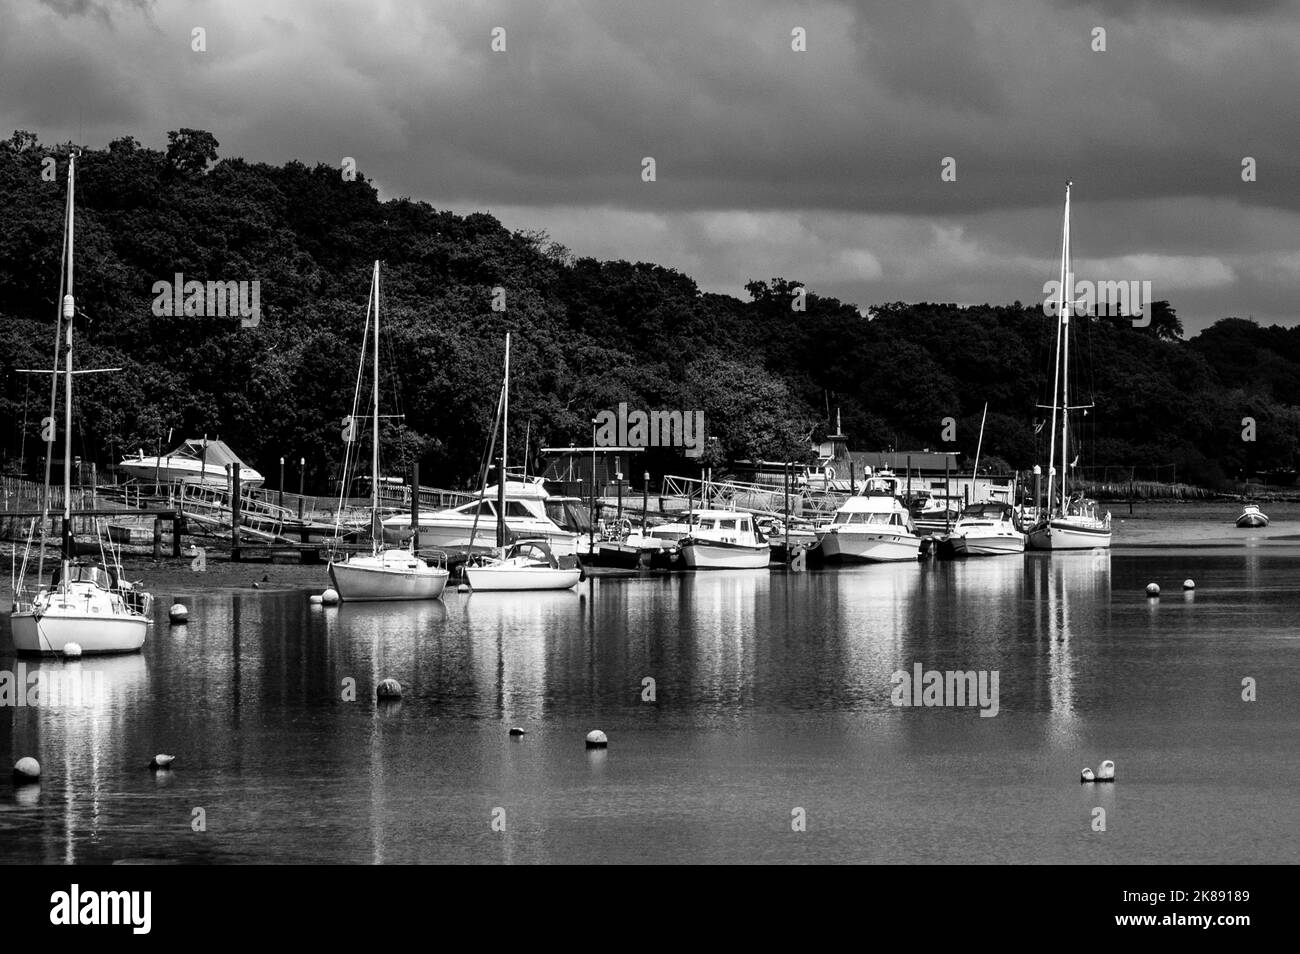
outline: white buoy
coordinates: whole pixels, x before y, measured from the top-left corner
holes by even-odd
[[[188,618],[188,609],[184,604],[176,603],[169,608],[169,620],[173,623],[179,624],[187,622]]]
[[[79,659],[82,655],[83,651],[81,645],[75,642],[69,642],[63,646],[63,656],[68,659]]]
[[[521,727],[516,726],[509,729],[509,735],[513,737],[517,737],[525,735],[526,731]]]
[[[1146,588],[1146,592],[1149,597],[1158,597],[1160,593],[1160,588],[1158,584],[1154,583],[1149,583]]]
[[[386,678],[379,683],[376,689],[377,698],[382,700],[399,699],[402,697],[402,688],[400,684],[396,679],[390,678]]]
[[[322,603],[326,605],[335,605],[340,601],[340,597],[337,591],[332,588],[327,588],[321,595]]]
[[[1184,590],[1194,590],[1196,585],[1192,579],[1188,578],[1189,579],[1184,580],[1182,585]]]
[[[153,770],[169,770],[176,756],[164,754],[158,754],[153,757],[148,767]]]
[[[1100,764],[1097,776],[1097,780],[1101,782],[1113,782],[1115,777],[1115,766],[1113,761],[1109,760],[1105,760]]]
[[[39,779],[41,771],[39,763],[33,757],[25,757],[18,760],[13,769],[13,778],[18,784],[34,782]]]
[[[1081,783],[1089,783],[1095,781],[1094,773],[1090,767],[1085,767],[1081,773]]]
[[[457,592],[461,593],[465,593],[470,591],[470,587],[465,583],[460,583],[457,588]]]
[[[608,744],[608,740],[606,734],[600,730],[593,730],[586,735],[586,746],[588,749],[599,748],[606,748]]]
[[[323,604],[323,599],[321,595],[317,594],[314,594],[309,597],[309,603],[314,606],[318,606]]]

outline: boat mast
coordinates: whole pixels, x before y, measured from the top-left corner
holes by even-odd
[[[380,334],[379,317],[379,261],[375,260],[372,284],[374,300],[375,330],[373,361],[373,385],[372,400],[373,414],[372,437],[372,510],[371,517],[372,549],[373,555],[378,555],[380,535],[378,529],[379,497],[379,338]]]
[[[1068,437],[1069,391],[1068,386],[1069,364],[1069,316],[1074,304],[1072,289],[1069,310],[1062,311],[1061,324],[1061,333],[1063,353],[1061,373],[1062,383],[1061,473],[1061,509],[1065,512],[1067,497],[1068,455]],[[1067,183],[1067,197],[1065,213],[1063,260],[1066,264],[1066,273],[1067,284],[1072,287],[1074,282],[1070,257],[1070,230],[1069,183]]]
[[[505,342],[504,378],[503,391],[502,426],[501,436],[502,440],[497,506],[498,514],[498,542],[500,559],[504,560],[506,551],[505,494],[507,477],[508,445],[508,414],[510,371],[510,333],[507,332]]]
[[[69,187],[66,218],[67,243],[67,265],[63,303],[63,316],[67,324],[65,343],[65,377],[64,480],[63,550],[61,582],[65,593],[68,582],[73,549],[71,511],[71,437],[72,415],[73,341],[73,322],[75,311],[74,284],[74,225],[75,155],[70,151],[69,158],[68,183]]]
[[[1048,480],[1047,503],[1049,520],[1056,512],[1054,490],[1056,472],[1055,461],[1056,420],[1060,391],[1062,335],[1066,304],[1067,261],[1069,224],[1069,204],[1071,183],[1067,181],[1065,210],[1060,271],[1060,286],[1058,296],[1058,324],[1055,351],[1051,422],[1049,432]]]

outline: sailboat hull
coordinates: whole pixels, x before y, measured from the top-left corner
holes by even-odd
[[[10,619],[15,652],[25,655],[61,655],[69,643],[76,643],[86,655],[136,652],[140,650],[146,639],[149,623],[147,619],[132,615],[114,615],[75,613],[64,613],[56,610],[38,616],[31,612],[15,612]]]
[[[470,588],[476,591],[534,591],[570,589],[580,581],[581,569],[561,569],[549,567],[497,565],[488,565],[479,567],[467,567],[465,572]]]
[[[442,596],[449,574],[440,568],[381,565],[377,562],[368,566],[359,559],[342,563],[331,563],[329,569],[331,580],[342,602],[421,600],[437,599]]]
[[[1061,520],[1053,520],[1028,532],[1028,543],[1030,548],[1036,550],[1078,550],[1100,548],[1109,548],[1111,543],[1111,532],[1108,527],[1069,522]]]

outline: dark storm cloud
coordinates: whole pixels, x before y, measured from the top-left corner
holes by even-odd
[[[336,164],[352,155],[387,195],[412,195],[461,210],[490,207],[514,227],[545,227],[577,253],[650,259],[681,267],[710,288],[739,292],[746,280],[774,273],[814,281],[863,305],[898,297],[972,301],[1028,298],[1050,274],[1065,177],[1076,180],[1078,252],[1101,268],[1137,268],[1168,291],[1193,326],[1225,308],[1288,320],[1299,287],[1294,97],[1300,86],[1300,8],[1279,2],[1080,3],[1033,0],[912,0],[906,3],[790,2],[438,2],[137,5],[54,0],[41,8],[0,0],[0,113],[49,141],[73,139],[99,144],[127,133],[160,146],[167,130],[187,126],[213,130],[227,155]],[[940,181],[944,156],[957,160],[957,182]],[[1258,160],[1258,182],[1242,182],[1241,161]],[[207,30],[207,53],[191,50],[191,29]],[[490,49],[493,27],[507,30],[507,52]],[[639,178],[645,156],[657,160],[657,182]],[[793,28],[807,30],[807,53],[791,50]],[[1106,51],[1092,50],[1096,28],[1106,30]]]

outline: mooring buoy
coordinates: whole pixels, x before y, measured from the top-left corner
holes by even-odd
[[[608,740],[606,734],[600,730],[591,730],[586,737],[586,747],[589,749],[602,748],[606,748],[608,744]]]
[[[176,756],[164,754],[156,754],[149,764],[148,768],[155,771],[166,770],[170,770],[171,765]]]
[[[82,656],[83,652],[81,645],[75,642],[70,642],[64,645],[62,653],[65,658],[70,659],[78,659]]]
[[[1090,767],[1086,767],[1082,770],[1080,779],[1081,783],[1089,783],[1095,781],[1095,775]]]
[[[1153,582],[1147,585],[1146,592],[1149,597],[1158,597],[1160,593],[1160,588],[1158,584]]]
[[[13,767],[13,777],[15,782],[21,784],[35,782],[39,780],[41,769],[37,760],[31,757],[23,757]]]
[[[513,737],[520,737],[526,734],[526,731],[521,727],[516,726],[509,729],[509,735]]]
[[[340,597],[337,591],[332,588],[327,588],[321,595],[322,603],[326,605],[335,605],[340,601]]]
[[[1190,591],[1195,589],[1196,584],[1192,579],[1188,578],[1189,579],[1184,580],[1182,586],[1184,590]]]
[[[1105,760],[1099,765],[1097,776],[1097,781],[1102,782],[1113,782],[1115,779],[1115,766],[1113,761],[1109,760]]]
[[[175,624],[185,623],[188,619],[188,609],[184,604],[176,603],[169,608],[169,620]]]
[[[376,689],[376,695],[379,700],[392,700],[401,699],[403,690],[398,680],[391,678],[386,678],[379,683]]]

